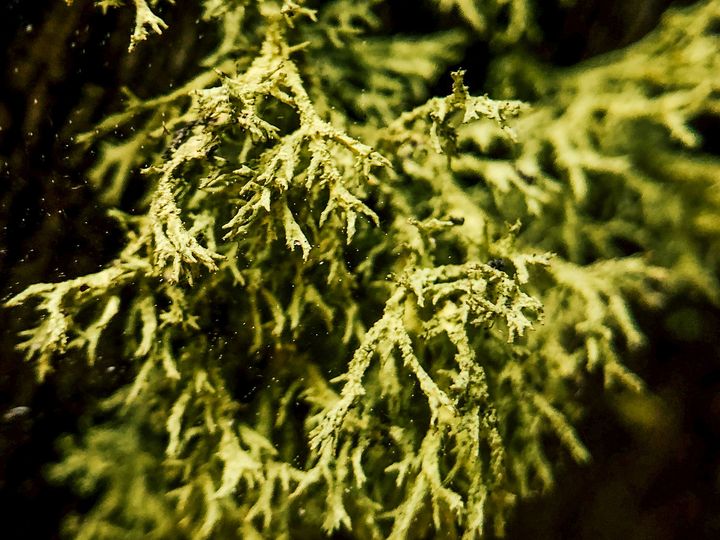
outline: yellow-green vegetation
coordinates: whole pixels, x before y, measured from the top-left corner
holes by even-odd
[[[355,538],[478,538],[501,534],[516,500],[551,488],[559,444],[567,457],[583,463],[592,458],[572,426],[582,412],[574,397],[589,373],[601,374],[609,390],[644,391],[642,381],[625,366],[622,357],[643,344],[643,331],[633,320],[634,305],[659,306],[667,296],[690,293],[719,299],[720,161],[704,153],[693,120],[720,112],[720,2],[706,1],[667,16],[657,30],[630,48],[570,69],[550,69],[513,49],[521,38],[536,31],[528,2],[436,1],[437,12],[460,13],[464,27],[422,36],[392,35],[383,29],[382,1],[202,0],[205,21],[215,26],[217,45],[191,81],[160,96],[142,100],[128,91],[125,109],[103,121],[80,142],[100,148],[90,179],[110,209],[129,188],[143,192],[138,212],[111,211],[126,233],[126,244],[103,270],[67,281],[32,285],[7,303],[35,305],[38,315],[18,344],[41,378],[82,356],[91,368],[98,357],[120,347],[133,380],[91,413],[83,437],[61,441],[65,457],[49,474],[97,497],[88,513],[68,519],[67,532],[78,538],[316,538],[341,530]],[[475,31],[494,45],[487,95],[470,95],[462,71],[455,71],[446,97],[431,97],[429,88],[458,61]],[[161,47],[165,23],[153,13],[154,3],[135,0],[136,26],[129,47]],[[499,9],[510,9],[504,25],[497,22]],[[115,0],[96,2],[103,8],[124,4]]]

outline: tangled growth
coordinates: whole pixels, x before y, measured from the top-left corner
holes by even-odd
[[[100,356],[129,367],[132,380],[90,413],[86,433],[61,441],[65,457],[50,473],[96,499],[88,514],[67,519],[68,532],[79,538],[314,538],[342,530],[356,538],[475,538],[500,534],[516,500],[551,488],[559,453],[584,463],[591,457],[572,426],[581,412],[576,397],[588,373],[600,373],[608,387],[643,392],[643,384],[622,361],[645,340],[632,315],[636,305],[659,306],[665,297],[689,292],[718,300],[719,161],[704,152],[693,122],[702,115],[717,116],[720,103],[720,4],[710,0],[667,16],[656,31],[626,50],[571,69],[551,70],[518,52],[522,39],[537,32],[527,0],[505,2],[437,1],[437,12],[461,15],[462,27],[422,36],[389,34],[379,13],[384,1],[202,0],[203,19],[215,29],[217,46],[185,84],[148,100],[127,93],[126,107],[80,139],[100,151],[90,179],[126,234],[124,246],[103,270],[61,282],[34,284],[8,301],[7,306],[33,305],[39,315],[18,344],[41,379],[79,356],[92,368]],[[479,38],[494,44],[487,95],[472,95],[457,69],[445,97],[431,97],[431,87],[462,58],[464,46]],[[162,46],[164,23],[144,0],[134,0],[136,24],[129,48]],[[119,206],[128,189],[142,193],[132,212]],[[97,1],[103,9],[123,2]]]

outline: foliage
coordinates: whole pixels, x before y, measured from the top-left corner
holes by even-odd
[[[68,521],[68,532],[81,538],[313,537],[343,529],[358,538],[463,537],[500,536],[515,500],[552,487],[558,444],[579,463],[591,458],[572,426],[581,409],[575,398],[590,371],[602,374],[607,384],[643,392],[642,382],[620,361],[625,352],[643,345],[643,334],[632,318],[634,304],[660,305],[663,296],[689,290],[717,298],[718,161],[704,154],[691,122],[701,114],[717,114],[718,3],[707,2],[668,17],[658,31],[630,49],[577,68],[552,72],[520,55],[498,58],[493,77],[495,94],[526,95],[533,105],[472,95],[456,70],[450,95],[430,98],[430,86],[459,58],[468,34],[450,31],[424,36],[383,35],[376,2],[337,0],[318,5],[290,0],[205,0],[204,18],[215,25],[217,45],[193,80],[167,94],[143,101],[128,91],[127,106],[81,139],[101,151],[91,175],[103,201],[113,207],[132,189],[144,193],[133,212],[111,211],[126,232],[126,245],[103,270],[63,282],[35,284],[8,301],[8,306],[33,305],[41,314],[40,323],[24,332],[20,346],[41,380],[72,357],[83,356],[91,366],[101,354],[130,366],[134,379],[104,403],[81,438],[62,442],[66,457],[50,473],[98,499],[87,515]],[[166,26],[143,0],[134,0],[137,17],[130,48]],[[493,15],[494,3],[438,2],[438,10],[458,7],[474,27]],[[530,25],[525,2],[517,2],[517,21]],[[503,32],[508,42],[516,42],[519,29]]]

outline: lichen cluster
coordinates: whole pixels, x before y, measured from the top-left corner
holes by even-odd
[[[128,92],[126,107],[81,139],[100,150],[91,178],[107,207],[117,206],[129,188],[143,193],[136,211],[111,210],[127,235],[124,247],[102,271],[62,282],[35,284],[7,303],[35,305],[40,317],[19,345],[42,379],[71,358],[84,357],[91,369],[102,355],[129,367],[133,381],[102,403],[82,437],[62,440],[65,459],[50,470],[53,477],[71,482],[96,501],[87,514],[67,520],[68,532],[79,538],[313,538],[341,530],[357,538],[475,538],[500,534],[516,500],[552,487],[558,443],[579,463],[591,458],[572,425],[580,412],[575,397],[589,371],[601,374],[608,385],[643,391],[642,382],[621,362],[624,353],[642,345],[644,338],[632,315],[635,305],[659,306],[665,296],[689,291],[718,299],[719,162],[704,153],[692,123],[701,114],[718,115],[720,6],[712,0],[666,18],[657,31],[625,51],[570,70],[552,70],[513,53],[512,46],[533,27],[529,3],[512,0],[508,25],[492,24],[503,2],[437,1],[438,12],[460,11],[469,27],[422,36],[388,35],[377,10],[383,1],[204,0],[202,17],[216,28],[217,46],[191,81],[161,96],[143,100]],[[529,103],[471,95],[459,70],[446,97],[431,97],[430,88],[462,55],[463,46],[480,30],[500,48],[487,91],[506,98],[522,95]],[[166,27],[144,0],[135,0],[136,24],[130,48]],[[154,36],[143,47],[162,46],[162,36]]]

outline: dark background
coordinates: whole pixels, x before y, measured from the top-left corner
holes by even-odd
[[[209,43],[203,23],[198,24],[196,2],[180,2],[160,12],[170,26],[162,37],[126,53],[134,15],[131,7],[102,14],[89,0],[76,0],[71,7],[60,0],[8,0],[0,9],[0,49],[4,55],[0,68],[0,301],[36,282],[66,279],[98,270],[120,247],[121,237],[83,176],[93,161],[93,150],[76,146],[72,138],[122,106],[120,87],[127,85],[142,97],[166,92],[172,83],[188,78]],[[554,492],[521,503],[509,530],[509,538],[654,539],[720,538],[720,319],[717,310],[697,299],[683,298],[660,313],[640,311],[640,322],[649,337],[649,346],[628,362],[647,382],[654,396],[647,398],[603,394],[601,381],[591,381],[585,398],[588,413],[579,429],[594,458],[590,466],[562,465]],[[54,442],[61,433],[77,431],[80,414],[125,381],[122,376],[102,377],[88,368],[84,378],[63,378],[62,369],[38,385],[32,369],[15,350],[23,310],[0,310],[0,536],[5,539],[58,538],[62,516],[88,505],[65,487],[49,485],[42,469],[58,458]],[[526,47],[549,63],[566,66],[634,42],[656,26],[661,13],[672,3],[667,0],[584,0],[567,9],[545,0],[538,19],[545,38]],[[391,1],[383,14],[391,31],[422,32],[437,28],[438,18],[412,0]],[[469,81],[474,91],[482,91],[489,48],[484,42],[470,47],[462,65],[469,70]],[[673,330],[672,317],[688,317],[695,321],[684,334]],[[438,92],[445,93],[449,84],[446,76]],[[451,18],[439,24],[455,24]]]

